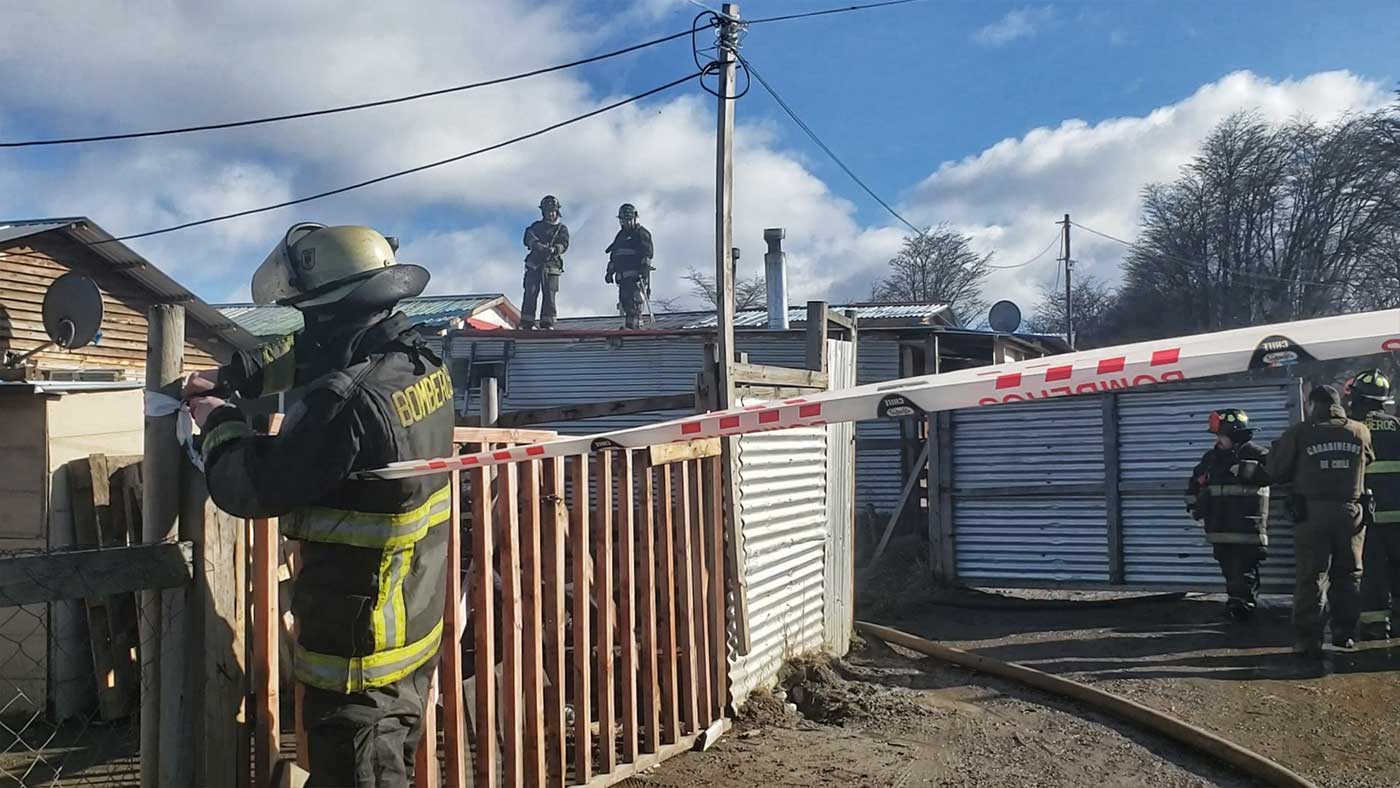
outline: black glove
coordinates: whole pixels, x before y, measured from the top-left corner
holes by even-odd
[[[611,284],[614,280],[614,273],[610,270],[605,273],[605,282]]]

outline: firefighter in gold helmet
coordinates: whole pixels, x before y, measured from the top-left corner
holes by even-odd
[[[1400,419],[1383,411],[1390,399],[1391,381],[1381,370],[1373,369],[1358,373],[1347,386],[1348,416],[1366,425],[1371,434],[1376,461],[1367,466],[1364,478],[1368,491],[1364,503],[1364,517],[1367,533],[1363,554],[1362,609],[1360,619],[1362,639],[1387,639],[1393,634],[1392,628],[1400,617]]]
[[[1250,619],[1256,611],[1260,563],[1267,557],[1267,524],[1269,501],[1268,477],[1265,468],[1267,450],[1253,441],[1247,413],[1240,409],[1221,409],[1210,413],[1208,430],[1216,436],[1215,446],[1206,452],[1193,471],[1188,484],[1186,509],[1194,518],[1203,521],[1206,535],[1226,582],[1228,616],[1235,621]]]
[[[252,290],[257,303],[293,306],[301,312],[305,327],[293,336],[239,356],[215,373],[201,373],[186,383],[186,397],[204,435],[202,449],[211,499],[228,513],[247,518],[280,517],[282,534],[301,541],[301,563],[292,607],[299,623],[294,672],[306,688],[303,710],[313,786],[405,786],[418,742],[430,677],[437,665],[445,599],[445,557],[451,507],[447,474],[393,481],[359,478],[356,473],[403,460],[438,457],[453,453],[452,387],[447,371],[395,304],[422,291],[430,275],[421,267],[396,263],[394,242],[367,227],[293,226],[254,275]],[[250,398],[285,390],[295,402],[276,437],[256,435],[237,399],[223,400],[228,391]]]

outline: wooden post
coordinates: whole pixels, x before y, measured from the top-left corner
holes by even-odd
[[[280,751],[280,659],[279,642],[281,630],[278,606],[278,521],[274,519],[252,520],[253,558],[252,567],[255,668],[254,673],[256,724],[254,754],[254,785],[260,788],[270,785]]]
[[[641,608],[640,635],[640,703],[642,734],[641,751],[649,754],[658,752],[660,744],[659,734],[658,647],[657,597],[659,592],[655,554],[656,523],[654,493],[655,480],[652,465],[643,464],[640,488],[640,497],[637,508],[641,515],[639,555],[637,562],[639,573],[638,590]]]
[[[809,301],[807,305],[807,321],[805,333],[806,345],[806,368],[814,371],[825,372],[827,368],[826,342],[828,337],[828,304],[823,301]]]
[[[639,743],[637,727],[637,682],[636,599],[638,594],[635,548],[635,496],[633,453],[627,449],[616,453],[618,465],[618,544],[617,557],[619,592],[618,622],[620,657],[621,703],[622,757],[625,762],[636,763],[639,753]]]
[[[728,660],[726,636],[727,631],[724,576],[723,481],[722,458],[710,457],[703,460],[705,483],[710,519],[703,524],[709,544],[708,555],[711,581],[709,589],[711,657],[713,661],[712,688],[715,702],[714,717],[722,717],[728,704]]]
[[[524,748],[524,783],[530,786],[539,786],[545,783],[545,710],[542,600],[544,584],[541,556],[541,530],[542,478],[540,461],[531,461],[521,465],[521,491],[523,519],[521,525],[521,590],[523,614],[523,679],[525,725]]]
[[[695,639],[694,652],[691,657],[692,667],[697,683],[697,731],[706,728],[713,719],[713,699],[710,672],[710,645],[708,621],[709,606],[706,591],[708,584],[708,566],[705,533],[706,496],[703,472],[704,458],[686,462],[688,476],[692,479],[690,526],[690,557],[692,582],[691,605]]]
[[[436,671],[431,678],[424,700],[424,713],[422,719],[422,739],[415,754],[414,777],[415,788],[437,788],[441,785],[439,762],[437,751],[437,726],[436,705],[438,693],[439,675]]]
[[[597,478],[596,482],[597,496],[596,516],[593,522],[594,567],[597,626],[596,636],[597,684],[599,735],[599,771],[604,775],[616,770],[616,723],[614,715],[613,634],[614,605],[613,600],[613,489],[612,456],[609,452],[598,452],[596,456]]]
[[[143,788],[157,788],[162,785],[187,784],[192,776],[180,771],[180,748],[175,736],[181,704],[186,700],[177,680],[168,685],[174,702],[167,704],[162,701],[164,667],[161,660],[167,648],[172,654],[174,678],[183,678],[182,662],[186,644],[173,629],[168,633],[173,642],[163,649],[166,634],[164,605],[168,594],[172,605],[182,604],[183,592],[144,591],[141,595],[141,781]],[[175,434],[176,414],[145,418],[143,457],[143,540],[150,543],[177,539],[181,454]],[[158,304],[149,308],[145,390],[178,397],[183,363],[184,313],[183,306]],[[162,732],[170,732],[171,753],[162,753]],[[162,725],[162,713],[165,707],[173,709],[168,724]],[[188,775],[183,782],[177,778]]]
[[[546,767],[549,786],[564,786],[567,777],[565,707],[566,701],[566,600],[565,596],[567,509],[565,502],[565,474],[563,458],[554,458],[544,463],[546,508],[544,539],[545,559],[543,563],[545,610],[545,670],[548,683],[545,691]]]
[[[658,613],[658,625],[661,641],[662,661],[659,667],[661,690],[662,737],[665,744],[673,744],[680,738],[679,701],[677,667],[677,650],[675,560],[672,475],[670,465],[661,465],[661,490],[658,503],[660,541],[657,546],[656,559],[658,566],[657,589],[661,596]]]
[[[523,710],[521,706],[522,684],[521,667],[522,657],[521,580],[519,545],[519,524],[517,504],[517,466],[514,462],[497,466],[497,517],[500,530],[499,571],[501,578],[501,648],[502,652],[500,690],[502,740],[503,786],[523,787]]]
[[[489,469],[479,468],[470,469],[473,513],[472,519],[473,559],[471,583],[475,654],[474,664],[476,747],[473,784],[478,788],[494,788],[498,783],[496,740],[495,655],[495,625],[493,568],[494,545],[491,499],[491,479]]]
[[[735,2],[722,5],[723,18],[718,34],[720,39],[718,51],[716,189],[715,279],[717,298],[717,337],[720,365],[718,371],[718,409],[727,409],[733,405],[734,389],[729,369],[734,361],[734,286],[735,274],[732,256],[733,154],[733,138],[735,119],[735,68],[739,30],[739,6]]]
[[[674,463],[677,479],[677,497],[673,504],[675,515],[675,553],[676,625],[679,631],[679,656],[678,694],[686,733],[695,733],[702,729],[699,723],[697,667],[703,662],[697,658],[694,612],[694,552],[691,540],[693,509],[691,505],[692,490],[689,469],[690,461]]]
[[[590,633],[590,598],[593,590],[588,580],[589,568],[589,501],[588,456],[579,455],[568,458],[571,487],[569,547],[572,555],[573,604],[574,752],[574,783],[587,784],[592,779],[592,739]]]
[[[461,490],[462,478],[459,470],[450,473],[451,497],[451,510],[447,543],[444,630],[447,634],[444,643],[444,651],[439,670],[439,690],[443,697],[443,729],[446,749],[444,769],[447,788],[466,788],[466,776],[469,762],[463,687],[463,669],[461,659],[461,642],[465,629],[463,617],[461,578]]]

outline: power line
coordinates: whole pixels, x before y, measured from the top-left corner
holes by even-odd
[[[693,28],[620,49],[565,63],[503,77],[387,99],[301,112],[255,118],[221,123],[215,123],[155,130],[77,137],[32,140],[12,142],[0,142],[0,148],[14,148],[63,145],[165,136],[242,127],[335,114],[402,103],[507,83],[601,61],[693,35]]]
[[[1346,282],[1325,282],[1276,276],[1248,271],[1235,271],[1231,275],[1242,277],[1274,281],[1305,286],[1332,287],[1339,287],[1344,286]],[[1130,247],[1136,247],[1135,243],[1123,239],[1094,229],[1075,222],[1070,222],[1073,226],[1114,242]],[[1157,256],[1207,269],[1209,264],[1202,260],[1189,258],[1164,252],[1153,252]]]
[[[357,183],[270,205],[244,210],[148,231],[113,238],[112,241],[124,241],[153,236],[292,206],[355,190],[411,174],[420,172],[453,163],[515,144],[604,113],[660,93],[699,77],[700,73],[696,72],[647,91],[514,138],[458,155],[362,181]],[[109,241],[99,241],[94,244],[106,243]]]
[[[1000,266],[996,265],[987,265],[988,268],[999,270],[1009,270],[1021,268],[1029,265],[1037,261],[1050,251],[1060,239],[1060,234],[1057,232],[1050,242],[1043,250],[1033,257],[1022,263],[1011,265]]]
[[[921,237],[926,236],[925,232],[911,223],[896,211],[878,195],[845,164],[795,112],[746,58],[736,53],[737,60],[760,84],[786,113],[832,161],[836,163],[852,180],[874,200],[895,218]]]
[[[827,9],[818,11],[744,20],[743,23],[748,25],[791,20],[885,7],[902,5],[917,2],[922,2],[926,0],[887,0],[883,2],[877,2]]]

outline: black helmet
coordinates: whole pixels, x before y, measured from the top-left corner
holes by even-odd
[[[1379,369],[1370,369],[1358,373],[1348,381],[1345,388],[1348,405],[1354,408],[1358,404],[1358,400],[1370,400],[1366,404],[1378,408],[1389,402],[1391,393],[1391,383],[1385,374]]]
[[[617,219],[637,219],[639,215],[634,205],[627,203],[623,203],[618,210]]]
[[[1209,414],[1209,432],[1219,435],[1224,435],[1233,439],[1237,436],[1244,434],[1247,441],[1253,433],[1249,426],[1248,414],[1242,409],[1226,408],[1214,410]]]
[[[546,195],[540,200],[539,207],[541,211],[553,210],[562,214],[562,206],[558,199],[552,195]]]

